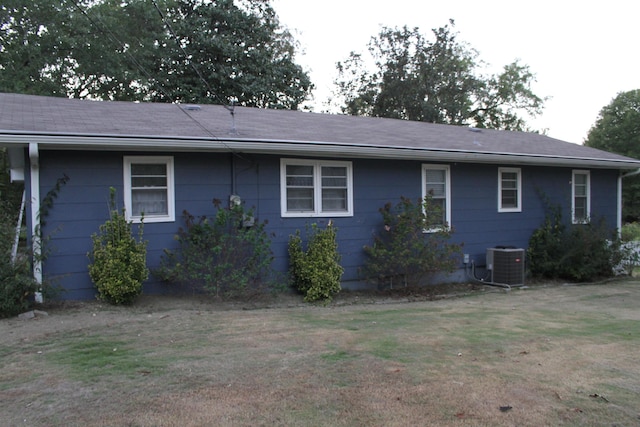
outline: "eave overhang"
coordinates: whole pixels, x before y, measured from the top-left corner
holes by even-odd
[[[27,146],[31,143],[37,143],[41,150],[96,150],[142,152],[221,152],[254,153],[293,156],[413,160],[433,162],[449,162],[574,167],[626,170],[637,170],[640,166],[640,161],[629,159],[614,159],[552,155],[529,153],[496,152],[405,146],[397,146],[369,145],[337,142],[254,139],[238,138],[203,138],[172,136],[165,137],[155,136],[85,134],[81,135],[53,134],[13,131],[0,131],[0,146],[8,147]]]

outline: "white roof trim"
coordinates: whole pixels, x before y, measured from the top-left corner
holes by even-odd
[[[41,149],[78,150],[118,150],[141,151],[239,152],[303,156],[314,156],[409,160],[443,162],[487,163],[494,164],[535,165],[621,169],[626,170],[640,168],[640,160],[610,159],[583,157],[557,156],[538,154],[499,152],[488,152],[465,150],[392,146],[377,146],[316,141],[303,141],[255,140],[239,138],[225,138],[161,137],[128,135],[120,136],[91,134],[81,135],[68,135],[6,131],[0,134],[0,146],[26,146],[30,143],[41,143]]]

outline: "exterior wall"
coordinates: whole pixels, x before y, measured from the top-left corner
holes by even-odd
[[[183,224],[182,212],[186,210],[196,216],[215,214],[213,198],[228,204],[230,194],[240,195],[247,208],[254,208],[258,221],[268,220],[267,231],[273,233],[272,248],[275,256],[274,267],[281,271],[287,271],[287,243],[290,235],[314,222],[322,226],[331,218],[282,218],[280,212],[280,156],[219,153],[174,153],[175,173],[176,222],[144,224],[144,237],[148,242],[148,266],[153,269],[158,266],[163,249],[175,247],[174,235]],[[45,219],[44,236],[49,238],[47,245],[49,252],[44,268],[44,276],[55,279],[66,290],[62,297],[69,299],[91,299],[95,293],[87,272],[87,253],[91,248],[91,236],[108,217],[109,186],[116,187],[118,201],[123,199],[123,155],[166,155],[166,153],[143,153],[48,151],[40,152],[41,196],[45,195],[64,173],[71,179],[62,189]],[[522,167],[522,213],[498,213],[498,168],[519,166],[451,163],[452,222],[455,241],[464,242],[464,250],[478,266],[484,264],[485,248],[504,245],[526,248],[530,234],[544,221],[545,211],[540,192],[552,202],[561,204],[565,218],[570,219],[572,168]],[[415,199],[421,198],[422,161],[361,160],[353,159],[354,198],[354,217],[332,219],[338,228],[339,248],[345,273],[343,277],[345,285],[354,287],[363,285],[358,269],[365,261],[362,247],[372,243],[372,237],[382,226],[378,209],[388,202],[397,203],[401,195]],[[593,218],[604,216],[608,224],[615,228],[617,211],[617,171],[591,170],[591,212]],[[144,290],[149,293],[168,291],[151,277]],[[465,277],[462,268],[454,278],[461,281]]]

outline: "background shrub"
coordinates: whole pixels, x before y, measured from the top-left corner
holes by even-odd
[[[217,211],[214,218],[201,217],[197,218],[185,211],[184,213],[185,227],[180,229],[175,237],[180,247],[173,251],[165,249],[159,269],[153,272],[155,276],[166,282],[201,290],[217,296],[237,296],[248,292],[272,288],[274,284],[271,280],[274,276],[271,266],[273,258],[270,239],[265,231],[266,222],[260,223],[254,218],[252,211],[246,212],[241,205],[234,205],[229,208],[222,208],[219,200],[213,200]]]
[[[100,226],[100,232],[92,234],[93,250],[88,255],[91,261],[88,267],[90,276],[96,287],[99,298],[112,304],[130,304],[142,293],[142,284],[148,277],[149,272],[146,266],[146,243],[143,239],[143,223],[139,224],[138,241],[133,237],[131,222],[126,221],[124,209],[120,212],[116,209],[115,200],[115,189],[111,188],[110,199],[110,219]]]
[[[563,279],[580,282],[613,276],[614,268],[619,265],[622,259],[621,245],[616,232],[608,228],[604,220],[593,220],[585,224],[563,224],[561,208],[556,206],[549,209],[548,213],[542,226],[535,230],[530,239],[528,251],[529,271],[534,278]]]
[[[636,222],[628,223],[622,226],[621,233],[621,237],[622,241],[627,242],[636,241],[640,241],[640,223]]]
[[[363,271],[366,278],[379,284],[393,287],[394,283],[406,286],[414,286],[422,284],[426,276],[436,272],[452,272],[461,262],[462,245],[448,242],[454,231],[446,224],[442,225],[442,209],[428,196],[414,203],[411,199],[402,197],[399,203],[394,206],[390,203],[379,209],[383,219],[383,225],[379,233],[375,235],[373,245],[363,247],[367,258]]]
[[[299,229],[289,239],[288,249],[290,266],[290,276],[293,286],[303,294],[305,302],[311,302],[320,300],[329,301],[341,290],[340,281],[344,270],[340,263],[340,257],[337,244],[337,230],[330,221],[326,228],[321,229],[315,223],[311,225],[307,246],[305,251]]]

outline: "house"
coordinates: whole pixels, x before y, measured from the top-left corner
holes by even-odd
[[[173,248],[184,210],[194,215],[214,215],[213,199],[238,200],[253,208],[259,220],[268,220],[268,232],[273,234],[274,268],[286,272],[288,236],[312,223],[325,224],[331,219],[338,228],[339,249],[344,269],[344,286],[359,287],[363,281],[358,272],[364,261],[363,248],[382,227],[379,208],[403,196],[418,199],[430,191],[446,208],[446,221],[455,229],[454,240],[464,243],[464,251],[477,265],[484,265],[487,249],[502,245],[525,249],[532,232],[545,220],[545,199],[562,206],[565,216],[578,223],[601,216],[612,229],[621,225],[621,182],[624,175],[640,168],[640,161],[532,133],[502,131],[396,120],[212,105],[188,105],[92,101],[0,93],[0,146],[8,147],[13,179],[25,181],[29,236],[40,224],[40,202],[62,176],[70,179],[60,189],[42,227],[50,252],[43,265],[35,264],[35,274],[57,276],[66,299],[93,299],[95,292],[87,272],[87,253],[91,248],[91,236],[108,217],[109,187],[115,187],[130,220],[138,222],[143,211],[150,269],[158,265],[164,248]],[[160,292],[164,288],[152,278],[145,286],[145,292]],[[464,264],[451,278],[464,280]]]

